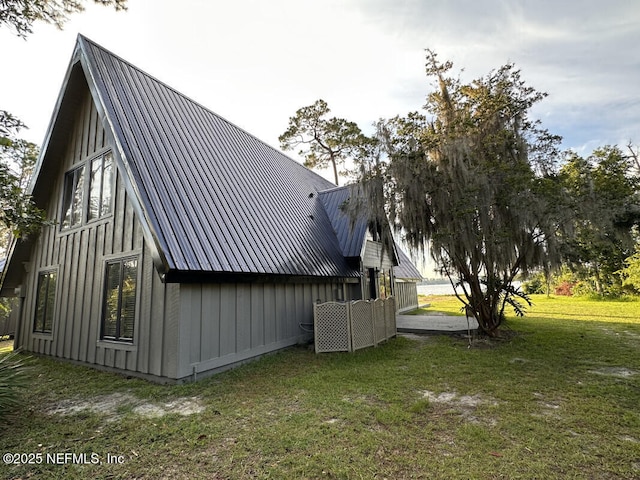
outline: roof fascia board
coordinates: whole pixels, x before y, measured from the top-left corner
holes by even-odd
[[[155,229],[151,225],[150,218],[144,206],[141,195],[133,174],[128,163],[126,155],[115,126],[108,114],[105,102],[97,85],[95,77],[95,70],[86,51],[84,36],[78,35],[78,42],[79,52],[78,57],[86,77],[88,86],[107,136],[114,146],[114,155],[117,166],[122,174],[125,188],[131,199],[132,205],[141,225],[144,238],[151,251],[153,262],[163,281],[170,268]]]
[[[341,283],[354,284],[359,282],[360,277],[359,272],[352,270],[352,276],[347,277],[335,276],[305,276],[274,274],[238,273],[198,271],[184,271],[172,270],[166,274],[166,283],[173,283],[191,284],[204,283],[253,283],[257,284],[268,283],[295,284]]]
[[[11,242],[7,251],[6,256],[6,261],[3,269],[0,273],[0,297],[5,296],[9,296],[1,294],[3,289],[4,289],[4,285],[5,279],[9,270],[17,242],[16,238],[12,236],[11,238]]]

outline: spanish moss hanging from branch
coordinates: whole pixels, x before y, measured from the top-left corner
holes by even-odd
[[[556,186],[553,174],[557,158],[559,137],[551,135],[527,115],[532,106],[543,99],[545,95],[526,85],[515,66],[508,64],[466,85],[450,76],[451,62],[440,63],[435,52],[427,51],[426,75],[435,80],[436,89],[428,95],[423,112],[378,122],[377,139],[383,153],[373,161],[363,161],[360,181],[366,186],[371,205],[385,205],[374,209],[378,215],[385,215],[414,251],[423,249],[427,242],[431,241],[431,254],[454,287],[459,298],[476,315],[481,332],[497,336],[507,304],[513,307],[516,314],[523,314],[529,299],[512,284],[516,275],[539,267],[550,268],[558,260],[555,237],[558,227],[558,207],[550,200]]]

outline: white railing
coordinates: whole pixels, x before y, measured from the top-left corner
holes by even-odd
[[[358,349],[376,345],[396,335],[395,299],[391,297],[385,300],[381,299],[370,301],[361,300],[348,302],[327,302],[314,304],[314,321],[315,349],[316,353],[326,352],[353,351]]]
[[[418,309],[418,299],[417,284],[413,282],[403,282],[395,281],[395,290],[394,294],[397,300],[396,304],[397,310],[399,313],[411,310]]]

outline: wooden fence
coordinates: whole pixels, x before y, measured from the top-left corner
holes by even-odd
[[[315,349],[316,353],[346,351],[352,352],[358,349],[376,345],[396,335],[396,314],[395,299],[391,297],[385,300],[381,299],[370,301],[361,300],[348,302],[327,302],[314,304],[314,321]]]

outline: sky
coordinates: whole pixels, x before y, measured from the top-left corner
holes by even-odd
[[[6,27],[0,27],[3,64],[0,76],[0,108],[12,112],[30,127],[21,136],[39,144],[43,139],[79,32],[271,145],[278,147],[278,138],[297,109],[321,98],[328,102],[333,115],[356,121],[366,133],[376,120],[421,109],[427,94],[434,88],[424,71],[426,47],[436,51],[441,60],[451,60],[462,81],[470,81],[513,61],[527,83],[549,96],[531,112],[553,133],[563,136],[563,146],[587,156],[593,149],[606,144],[640,143],[640,2],[635,0],[584,1],[534,0],[240,0],[128,0],[128,11],[122,12],[89,3],[85,12],[73,15],[62,31],[43,23],[35,24],[34,33],[24,41]]]
[[[25,41],[5,26],[0,27],[2,66],[0,73],[0,108],[9,111],[29,126],[20,136],[38,144],[43,141],[77,37],[82,34],[271,145],[279,148],[278,138],[297,109],[321,98],[328,102],[333,115],[355,121],[368,134],[376,120],[420,110],[434,85],[425,75],[425,48],[436,50],[441,60],[451,60],[462,81],[468,82],[512,61],[528,84],[549,95],[531,111],[550,132],[563,136],[563,146],[587,157],[599,145],[640,143],[640,0],[374,0],[128,0],[128,11],[122,12],[89,3],[85,12],[73,15],[62,31],[39,22]],[[325,171],[321,174],[331,179],[331,172]]]

